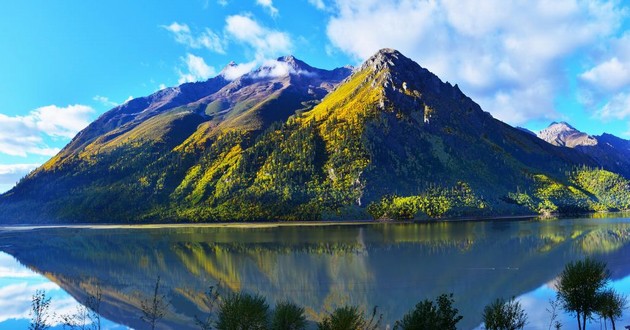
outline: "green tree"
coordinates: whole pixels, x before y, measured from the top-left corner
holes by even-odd
[[[271,330],[301,330],[305,328],[306,324],[306,318],[304,314],[305,311],[304,308],[297,305],[288,301],[277,303],[272,319],[271,324]]]
[[[31,304],[31,309],[29,313],[31,318],[31,321],[29,326],[29,330],[44,330],[49,328],[48,321],[50,316],[49,311],[51,298],[46,296],[45,290],[37,290],[32,297]]]
[[[224,299],[219,307],[217,329],[222,330],[239,330],[243,329],[254,330],[260,330],[267,329],[269,307],[265,298],[259,295],[253,295],[245,293],[235,293],[228,296]]]
[[[141,310],[143,314],[141,317],[142,320],[149,324],[150,328],[154,330],[157,322],[165,316],[169,305],[169,303],[165,295],[159,293],[160,287],[160,277],[158,276],[155,284],[153,296],[151,298],[141,301]]]
[[[609,281],[610,275],[605,263],[591,258],[568,263],[560,275],[558,283],[556,285],[558,299],[560,300],[565,311],[576,314],[578,325],[578,330],[586,329],[586,321],[597,309],[597,296]]]
[[[623,295],[618,293],[612,289],[608,289],[599,293],[597,297],[597,308],[596,313],[606,320],[606,319],[610,320],[613,330],[616,330],[615,324],[615,320],[619,319],[622,315],[623,311],[627,306],[627,298]]]
[[[523,329],[527,322],[527,315],[518,301],[517,302],[514,297],[511,300],[507,301],[503,299],[497,299],[493,302],[485,307],[483,313],[482,318],[486,329],[491,330],[514,330]]]
[[[415,308],[404,315],[402,320],[396,322],[394,329],[409,330],[436,329],[449,330],[455,330],[458,322],[463,318],[459,313],[458,309],[453,307],[454,300],[452,294],[443,294],[437,297],[435,302],[428,300],[422,301],[415,306]]]
[[[380,315],[377,319],[377,309],[375,306],[370,319],[367,319],[364,312],[360,310],[358,306],[344,306],[336,309],[330,314],[325,317],[318,325],[318,330],[376,330],[380,324],[383,315]]]

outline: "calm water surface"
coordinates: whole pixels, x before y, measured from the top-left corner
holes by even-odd
[[[600,218],[545,220],[496,220],[492,221],[412,224],[380,224],[270,227],[256,228],[202,227],[108,229],[46,228],[28,230],[0,229],[0,329],[27,328],[31,294],[38,289],[45,289],[52,298],[54,310],[59,314],[72,312],[94,287],[100,286],[103,292],[101,311],[107,329],[144,328],[140,318],[140,301],[150,297],[157,277],[161,277],[163,291],[170,298],[171,308],[161,327],[167,329],[195,329],[194,315],[204,315],[203,294],[208,286],[218,284],[223,294],[240,290],[264,295],[273,307],[275,302],[288,299],[305,306],[310,320],[318,320],[324,312],[346,304],[356,304],[370,308],[376,305],[384,315],[383,330],[422,299],[433,298],[442,293],[454,293],[456,304],[464,318],[459,324],[463,330],[479,327],[483,307],[498,297],[518,297],[530,316],[527,329],[547,329],[549,324],[548,301],[555,296],[553,282],[567,262],[591,255],[606,261],[612,273],[612,286],[624,294],[630,294],[630,219],[626,213]],[[560,317],[566,329],[575,328],[573,319],[567,314]],[[630,312],[618,323],[618,327],[630,324]],[[601,324],[595,319],[590,328],[599,329]]]

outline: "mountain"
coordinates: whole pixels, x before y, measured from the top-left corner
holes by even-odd
[[[591,136],[587,134],[577,130],[566,122],[553,122],[550,126],[539,132],[538,137],[556,146],[564,146],[572,148],[579,146],[590,146],[597,145],[597,140]]]
[[[564,122],[554,122],[550,126],[539,132],[538,137],[554,145],[574,148],[589,156],[595,160],[598,166],[622,174],[626,177],[630,177],[630,141],[605,133],[599,136],[591,136],[574,128],[570,125]]]
[[[596,159],[576,149],[557,147],[493,118],[456,86],[441,81],[438,77],[395,50],[382,49],[356,69],[341,68],[330,71],[313,68],[291,56],[279,58],[233,80],[229,80],[230,65],[218,76],[202,83],[186,84],[126,103],[107,112],[81,132],[62,151],[0,198],[0,209],[8,222],[103,222],[344,219],[379,218],[400,219],[471,215],[486,215],[626,208],[630,205],[625,178],[601,168]]]

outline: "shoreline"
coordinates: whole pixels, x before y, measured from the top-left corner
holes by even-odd
[[[396,220],[368,220],[316,221],[281,221],[259,222],[236,222],[214,223],[157,223],[135,224],[116,223],[98,224],[85,223],[71,224],[44,224],[40,225],[34,224],[0,225],[0,232],[23,231],[43,229],[89,229],[96,230],[119,229],[157,229],[180,228],[267,228],[299,226],[301,227],[332,226],[346,226],[367,225],[390,224],[422,224],[474,222],[480,222],[498,220],[509,220],[520,221],[540,219],[540,215],[536,214],[531,214],[527,215],[511,215],[480,217],[464,217],[445,219],[419,220],[398,221]],[[579,215],[557,215],[552,218],[560,219],[570,217],[584,217],[594,213],[588,213]],[[623,212],[604,212],[607,214],[625,213]]]

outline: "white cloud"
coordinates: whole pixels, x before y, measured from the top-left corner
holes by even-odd
[[[108,97],[97,95],[93,97],[93,100],[98,102],[104,105],[104,106],[113,107],[117,106],[119,104],[108,99]]]
[[[2,287],[0,289],[0,323],[10,319],[28,319],[31,306],[31,297],[35,294],[37,290],[45,290],[46,296],[51,298],[50,309],[58,315],[70,314],[76,311],[76,308],[80,306],[75,300],[69,297],[60,298],[58,294],[62,291],[58,286],[51,282],[35,283],[22,282]],[[50,317],[48,321],[49,325],[54,326],[59,325],[61,321],[55,317]]]
[[[246,63],[230,65],[225,68],[221,73],[225,79],[230,80],[234,80],[245,74],[250,72],[256,67],[257,63],[256,61]]]
[[[606,91],[618,91],[626,87],[630,84],[630,33],[626,33],[619,38],[613,39],[607,50],[603,52],[598,63],[588,70],[581,74],[581,79],[594,88]]]
[[[245,15],[233,15],[226,18],[226,33],[237,41],[252,47],[256,60],[261,62],[270,57],[276,57],[279,55],[285,55],[289,53],[292,47],[292,43],[288,34],[275,30],[264,27],[250,17]]]
[[[619,88],[627,86],[630,82],[630,61],[626,62],[621,61],[616,57],[611,58],[611,59],[601,63],[589,70],[585,72],[581,75],[581,78],[590,83],[601,87],[608,90],[618,90]]]
[[[215,33],[211,29],[207,28],[197,36],[193,35],[190,28],[187,24],[181,24],[174,22],[167,26],[162,26],[163,28],[172,33],[176,42],[183,44],[191,48],[196,49],[204,48],[218,53],[225,54],[225,46],[223,40]]]
[[[78,132],[90,123],[90,117],[96,112],[91,107],[83,105],[72,105],[65,107],[60,107],[53,105],[39,108],[31,112],[28,118],[33,121],[38,130],[52,137],[61,137],[72,138]]]
[[[512,124],[521,124],[528,120],[554,117],[554,97],[566,82],[563,61],[579,51],[596,49],[600,41],[615,32],[623,15],[614,2],[593,0],[521,1],[490,0],[486,1],[441,0],[427,1],[400,0],[392,1],[365,0],[336,0],[334,13],[327,26],[327,33],[332,45],[360,60],[364,60],[382,47],[396,48],[445,80],[458,84],[465,93],[481,103],[481,107]],[[539,99],[523,99],[523,97],[536,97]]]
[[[228,0],[217,0],[217,3],[222,6],[227,6],[228,4]]]
[[[0,114],[0,152],[8,155],[25,157],[29,154],[51,156],[55,154],[57,150],[53,150],[44,144],[41,134],[33,124],[29,118],[20,116],[12,117]]]
[[[617,119],[620,120],[630,118],[630,93],[623,93],[623,92],[615,95],[607,102],[595,113],[595,117],[605,121]]]
[[[8,186],[12,186],[16,183],[23,177],[39,166],[41,164],[0,164],[0,185]],[[0,274],[6,274],[2,269],[2,263],[0,259]]]
[[[261,67],[256,73],[256,78],[261,78],[272,77],[270,78],[285,76],[294,71],[286,62],[282,62],[274,60],[265,61]]]
[[[28,319],[31,306],[31,299],[37,290],[44,290],[47,298],[51,298],[50,311],[58,315],[69,314],[74,312],[80,305],[57,285],[41,275],[29,270],[18,262],[15,258],[5,253],[0,253],[0,276],[3,280],[3,286],[0,287],[0,323],[10,319]],[[49,325],[54,326],[59,324],[60,320],[56,317],[49,318]]]
[[[318,9],[321,10],[325,10],[326,8],[326,6],[323,0],[308,0],[309,3],[314,6]]]
[[[0,278],[26,278],[41,277],[41,276],[29,270],[22,265],[12,256],[4,252],[0,252]],[[0,168],[0,173],[2,171]]]
[[[289,74],[300,75],[314,75],[315,73],[303,70],[297,70],[286,62],[275,60],[263,60],[262,62],[254,61],[242,64],[232,64],[227,66],[221,73],[227,80],[233,80],[243,75],[251,72],[251,78],[272,78],[286,76]],[[259,69],[252,71],[258,65],[260,65]]]
[[[180,58],[185,64],[187,68],[187,72],[179,71],[179,79],[178,81],[180,84],[188,82],[192,82],[206,80],[216,74],[214,68],[206,64],[203,58],[196,56],[192,54],[188,53],[185,58]]]
[[[594,110],[593,117],[603,121],[630,119],[630,33],[626,32],[625,34],[609,43],[607,48],[601,52],[599,58],[593,66],[580,75],[582,83],[580,93],[581,97],[580,102],[588,108]]]
[[[273,6],[273,1],[271,0],[256,0],[256,3],[261,6],[268,10],[271,16],[277,16],[278,14],[278,9]]]
[[[71,138],[78,132],[89,124],[91,118],[95,112],[91,107],[83,105],[70,105],[66,107],[59,107],[54,105],[50,105],[33,110],[27,116],[8,116],[0,113],[0,152],[8,155],[25,157],[30,154],[38,155],[51,156],[55,155],[59,150],[58,148],[50,148],[44,141],[44,135],[56,139],[62,139]]]

